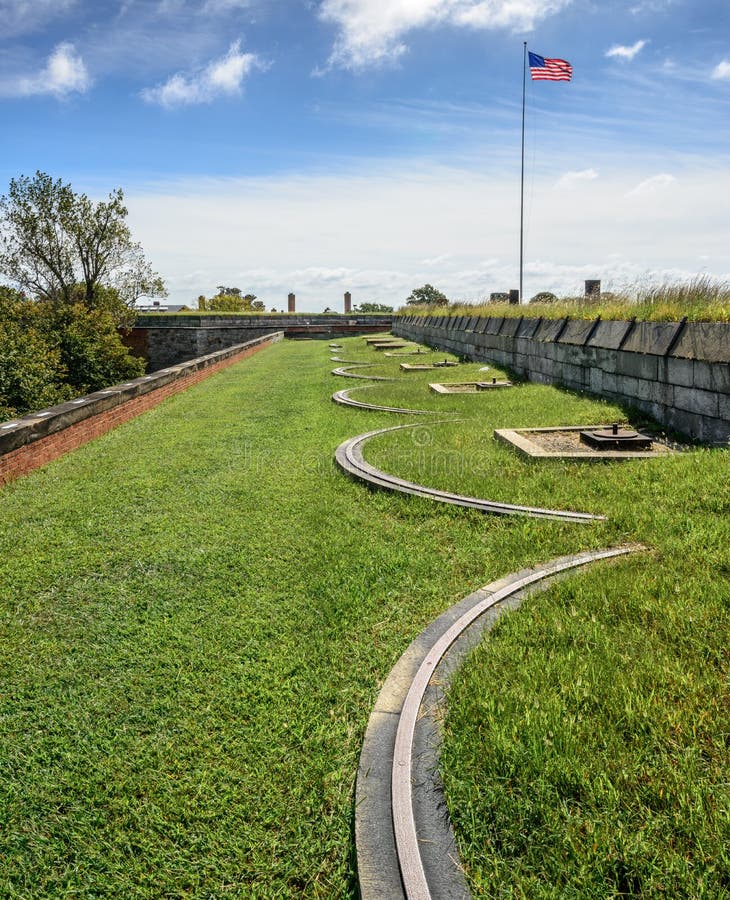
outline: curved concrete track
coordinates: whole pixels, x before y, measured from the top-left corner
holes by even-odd
[[[572,522],[587,522],[605,520],[604,516],[578,512],[554,510],[503,503],[456,494],[431,488],[408,481],[389,474],[367,463],[362,454],[363,445],[373,437],[402,429],[424,427],[420,425],[407,424],[372,431],[358,435],[343,442],[336,450],[335,457],[337,464],[348,474],[373,486],[455,505],[474,509],[487,513],[505,515],[519,515],[560,520]],[[428,424],[453,424],[455,420],[447,420]]]
[[[557,559],[545,565],[515,573],[478,590],[438,617],[406,650],[384,683],[366,730],[357,776],[355,825],[358,873],[362,900],[447,900],[469,898],[470,894],[461,869],[438,773],[439,731],[434,713],[440,708],[450,675],[484,633],[504,611],[518,607],[528,590],[543,589],[557,576],[571,569],[644,549],[634,545],[578,554]]]
[[[338,391],[333,394],[331,398],[333,402],[347,406],[376,411],[381,411],[405,414],[422,415],[432,415],[437,414],[435,411],[403,408],[379,405],[356,400],[352,399],[349,395],[351,391],[361,389],[360,387],[356,387]]]
[[[393,381],[397,379],[380,376],[368,375],[353,373],[347,370],[354,368],[361,368],[374,366],[376,364],[368,363],[359,363],[346,366],[342,366],[332,370],[331,374],[337,376],[371,380],[376,381]]]

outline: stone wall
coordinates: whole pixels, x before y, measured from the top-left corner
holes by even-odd
[[[282,315],[253,314],[239,315],[168,315],[158,313],[139,316],[131,332],[122,338],[134,354],[146,358],[150,372],[279,331],[289,338],[334,338],[351,334],[377,333],[390,330],[394,318],[390,315],[308,315],[304,314]]]
[[[600,396],[643,411],[668,428],[707,443],[727,444],[730,438],[730,323],[649,322],[495,317],[398,316],[394,320],[393,333],[477,361],[493,361],[533,381],[554,384]]]
[[[279,332],[154,373],[8,422],[0,424],[0,486],[35,469],[105,433],[157,405],[165,399],[188,388],[215,373],[282,339],[283,334]]]

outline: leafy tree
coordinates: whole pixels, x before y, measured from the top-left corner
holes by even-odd
[[[414,289],[411,294],[406,300],[407,305],[444,306],[448,305],[448,298],[439,290],[429,284],[425,284],[424,286]]]
[[[251,306],[252,311],[261,312],[265,312],[265,305],[263,301],[257,300],[253,300]]]
[[[45,325],[48,336],[55,340],[60,354],[60,359],[67,372],[67,381],[73,388],[76,395],[90,392],[141,376],[145,370],[145,364],[143,360],[130,354],[128,349],[123,343],[113,315],[106,309],[89,309],[82,303],[61,306],[44,304],[46,310]]]
[[[144,361],[130,355],[121,340],[113,305],[120,302],[114,295],[101,296],[106,308],[89,309],[80,301],[63,304],[31,300],[11,288],[0,286],[0,420],[57,404],[73,397],[140,376],[144,373]],[[83,297],[83,285],[77,285],[74,293]]]
[[[131,307],[140,296],[166,296],[165,285],[146,260],[140,244],[133,241],[125,220],[128,213],[121,189],[112,190],[107,200],[94,203],[84,194],[76,194],[70,185],[39,171],[32,179],[26,176],[11,180],[8,193],[0,199],[0,271],[33,297],[55,303],[74,304],[79,296],[78,284],[83,286],[83,303],[90,310],[98,307],[103,287],[113,287],[125,306]]]
[[[0,285],[0,421],[50,406],[71,398],[75,392],[66,382],[66,370],[61,360],[61,351],[47,338],[44,327],[40,327],[37,305],[28,300],[20,293],[8,287]]]
[[[219,296],[229,296],[240,297],[242,293],[241,289],[237,287],[227,287],[220,284],[217,288]]]
[[[355,312],[368,313],[393,313],[393,307],[373,302],[364,302],[354,308]]]
[[[535,295],[530,299],[529,303],[552,303],[558,300],[557,296],[553,293],[545,291],[544,292],[540,292]]]
[[[256,300],[256,296],[252,294],[247,294],[243,297],[239,289],[233,289],[239,292],[234,294],[226,293],[219,293],[209,300],[206,301],[206,309],[213,311],[226,312],[246,312],[251,311],[252,305]]]

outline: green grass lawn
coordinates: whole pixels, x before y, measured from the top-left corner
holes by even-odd
[[[479,366],[399,376],[397,359],[380,358],[360,338],[343,340],[343,358],[379,361],[369,372],[394,375],[399,380],[354,393],[360,399],[461,412],[466,421],[376,438],[366,450],[367,459],[397,474],[494,499],[606,512],[608,523],[588,526],[536,520],[495,518],[397,495],[375,493],[343,476],[332,463],[334,447],[354,434],[407,419],[334,406],[329,394],[360,382],[333,377],[326,343],[286,341],[242,362],[0,492],[0,717],[0,895],[10,897],[356,897],[352,792],[362,735],[380,685],[406,645],[435,615],[480,585],[528,564],[573,551],[636,538],[653,546],[651,552],[572,576],[505,621],[464,669],[451,702],[443,764],[449,797],[473,888],[494,896],[604,896],[639,877],[649,895],[719,896],[728,821],[727,778],[728,515],[727,452],[699,451],[668,461],[595,466],[527,463],[491,440],[492,426],[613,419],[618,410],[533,384],[485,397],[438,397],[427,392],[427,381],[468,379]]]

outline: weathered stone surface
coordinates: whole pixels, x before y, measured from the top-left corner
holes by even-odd
[[[467,343],[461,342],[460,354],[513,368],[540,383],[561,383],[579,390],[588,390],[608,398],[633,405],[654,416],[666,426],[703,440],[725,442],[730,425],[730,364],[722,360],[708,361],[689,356],[689,351],[701,355],[727,335],[728,328],[688,323],[671,355],[664,353],[678,332],[679,323],[642,323],[632,328],[629,322],[600,322],[586,345],[553,340],[565,321],[524,320],[516,327],[516,338],[504,330],[513,321],[494,317]],[[579,338],[581,325],[571,334],[572,320],[564,328],[572,340]],[[423,331],[417,328],[405,336],[415,340],[423,340]],[[650,352],[628,349],[639,344],[644,339]],[[615,351],[628,331],[630,335],[621,351]],[[692,335],[700,325],[688,350],[686,335]],[[444,341],[437,341],[439,348],[445,349]],[[724,350],[719,346],[718,355],[723,356]]]
[[[521,320],[519,317],[517,318],[505,318],[503,326],[500,332],[499,336],[505,338],[514,338],[517,333]]]
[[[668,350],[680,326],[679,323],[653,322],[641,322],[636,324],[623,345],[622,350],[645,354],[650,354],[663,356]]]
[[[671,354],[673,356],[692,359],[730,363],[730,323],[712,323],[690,322],[685,327]]]
[[[648,355],[636,352],[629,352],[624,349],[616,352],[616,370],[618,375],[626,375],[649,380],[656,380],[658,373],[658,361],[655,355]]]
[[[543,342],[549,342],[554,341],[563,327],[565,322],[562,318],[555,320],[543,320],[535,332],[534,339]]]
[[[569,321],[558,339],[560,343],[567,344],[583,345],[586,341],[595,324],[595,320],[573,319]]]
[[[687,388],[679,386],[674,386],[674,406],[681,410],[689,411],[702,416],[719,417],[719,399],[716,393],[693,388]]]
[[[625,336],[632,327],[632,323],[623,321],[601,321],[588,342],[589,346],[592,346],[612,350],[618,349]]]
[[[534,337],[536,331],[542,320],[541,318],[529,318],[525,317],[521,321],[517,334],[520,338],[530,338]]]
[[[682,363],[693,366],[694,386],[701,389],[715,391],[724,394],[730,394],[730,364],[719,362],[712,363],[698,360],[691,361],[687,360],[681,360],[669,357],[670,363]]]

